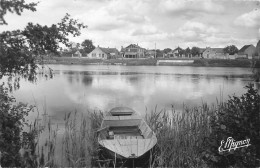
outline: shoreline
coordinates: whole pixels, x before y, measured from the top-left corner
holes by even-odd
[[[192,59],[186,58],[172,58],[168,59],[164,58],[160,58],[154,59],[155,58],[135,59],[111,59],[107,60],[95,59],[82,58],[62,57],[56,57],[46,58],[46,57],[42,60],[37,60],[38,63],[51,64],[62,64],[67,65],[71,64],[80,65],[113,65],[134,66],[184,66],[205,67],[241,67],[248,68],[252,67],[252,64],[253,60],[245,59],[226,60],[218,59],[204,59],[196,58]],[[164,62],[159,65],[158,65],[157,61],[160,60],[168,60],[173,62]],[[256,68],[260,68],[260,60],[259,61],[258,59]],[[189,61],[193,59],[193,62]],[[176,60],[176,62],[173,61]]]

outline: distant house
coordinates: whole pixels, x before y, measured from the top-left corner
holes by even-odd
[[[242,47],[238,52],[237,58],[245,58],[252,59],[256,51],[256,47],[252,45],[246,45]]]
[[[131,44],[125,48],[122,47],[121,50],[121,54],[123,58],[144,58],[145,56],[145,52],[146,50],[135,44]]]
[[[105,52],[107,55],[108,56],[107,59],[116,59],[121,58],[120,52],[115,48],[101,48],[101,50]]]
[[[172,58],[177,57],[178,51],[176,50],[171,50],[173,51],[168,51],[170,52],[166,53],[165,57]]]
[[[72,53],[72,57],[76,57],[81,58],[82,57],[82,53],[81,55],[80,51],[76,51],[73,55]]]
[[[166,55],[165,56],[169,58],[174,58],[181,57],[180,53],[181,49],[182,48],[178,47],[176,49],[169,51],[171,52],[166,53]]]
[[[115,48],[104,48],[97,46],[99,47],[96,47],[93,51],[88,54],[88,58],[97,59],[112,59],[119,58],[120,56],[119,51]]]
[[[199,53],[198,57],[203,58],[203,52],[207,49],[205,48],[199,48]]]
[[[212,59],[228,59],[228,54],[225,54],[224,50],[222,49],[224,48],[215,48],[205,47],[207,48],[203,51],[202,56],[203,58]]]

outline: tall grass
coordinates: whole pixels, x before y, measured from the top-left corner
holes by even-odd
[[[54,124],[48,114],[44,113],[43,118],[44,116],[43,123],[40,123],[41,119],[35,119],[34,123],[29,126],[28,134],[31,139],[28,139],[30,146],[23,146],[20,152],[23,159],[24,164],[27,167],[89,167],[96,164],[95,162],[98,158],[98,152],[99,148],[97,138],[97,131],[100,127],[103,116],[103,113],[95,111],[86,115],[80,114],[76,111],[65,114],[64,121],[64,129],[60,126]]]
[[[214,115],[217,107],[212,106],[211,108],[206,104],[204,104],[200,107],[188,108],[184,106],[183,111],[179,112],[175,111],[173,106],[171,110],[165,110],[157,111],[156,108],[150,112],[147,112],[146,116],[146,120],[151,129],[156,133],[158,141],[157,146],[153,152],[154,154],[153,158],[154,158],[150,164],[151,167],[205,167],[206,165],[201,156],[202,146],[204,138],[208,136],[210,132],[210,117]]]
[[[79,119],[78,114],[77,112],[73,113],[70,113],[65,116],[65,130],[62,141],[62,152],[63,161],[62,166],[67,166],[80,167],[91,166],[93,161],[97,156],[98,146],[96,130],[100,128],[101,123],[103,116],[101,112],[98,112],[94,111],[93,113],[89,113],[89,117],[85,117],[82,113]]]
[[[201,156],[204,138],[210,134],[210,118],[215,115],[218,107],[214,106],[209,107],[206,103],[199,107],[189,108],[184,106],[182,111],[175,111],[173,107],[171,110],[157,110],[157,108],[151,111],[146,111],[145,120],[151,128],[156,134],[158,141],[156,148],[153,149],[151,158],[149,165],[151,167],[207,167]],[[51,120],[48,120],[45,135],[46,139],[43,144],[38,143],[37,152],[40,157],[38,160],[38,165],[53,167],[67,166],[72,167],[81,167],[100,166],[98,161],[105,158],[99,158],[99,147],[97,139],[97,131],[100,127],[103,117],[103,113],[99,111],[93,111],[95,112],[90,112],[86,115],[80,114],[77,112],[72,112],[65,115],[64,120],[65,123],[64,130],[59,133],[59,127],[52,127]],[[60,134],[62,138],[58,138]]]

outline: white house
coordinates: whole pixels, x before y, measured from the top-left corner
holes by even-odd
[[[97,47],[93,50],[93,51],[89,53],[87,57],[90,58],[96,59],[94,58],[99,59],[107,59],[107,53],[105,53],[99,46]]]
[[[96,47],[93,51],[88,54],[88,58],[97,59],[105,59],[118,58],[119,54],[119,51],[115,48],[102,48],[98,46],[99,47]]]

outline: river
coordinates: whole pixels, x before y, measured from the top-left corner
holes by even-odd
[[[173,106],[176,111],[183,109],[183,105],[190,107],[198,106],[205,102],[210,104],[214,103],[221,98],[225,100],[228,98],[228,95],[240,95],[246,92],[244,86],[248,83],[253,81],[250,76],[251,72],[249,68],[213,67],[170,66],[127,66],[105,65],[47,65],[54,70],[54,78],[47,80],[44,78],[39,78],[37,83],[31,83],[21,80],[20,89],[14,92],[14,96],[20,101],[35,105],[36,104],[40,113],[46,110],[49,115],[58,123],[63,120],[65,113],[77,110],[84,113],[95,110],[107,111],[116,106],[129,106],[143,115],[147,109],[148,113],[157,106],[157,109],[169,109]]]

